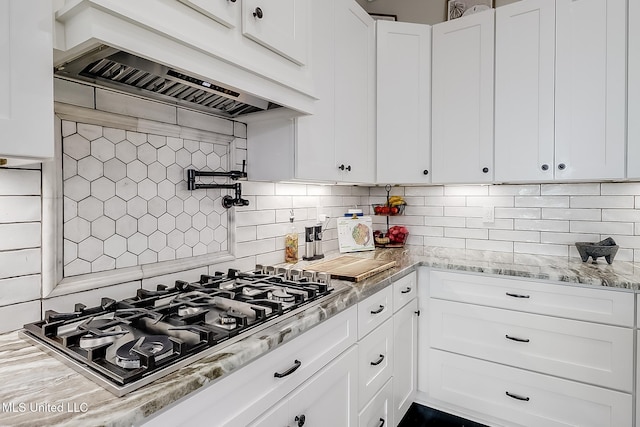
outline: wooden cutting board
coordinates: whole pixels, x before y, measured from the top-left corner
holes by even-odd
[[[304,268],[306,270],[330,273],[333,278],[358,282],[386,270],[394,267],[398,264],[395,261],[372,260],[351,256],[341,256],[331,260],[315,263]]]

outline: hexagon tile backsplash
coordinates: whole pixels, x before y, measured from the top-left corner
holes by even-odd
[[[209,170],[228,170],[230,144],[197,141],[135,132],[63,120],[63,204],[64,272],[65,277],[219,252],[227,250],[228,228],[227,210],[222,207],[220,190],[206,190],[188,191],[186,184],[186,169]]]

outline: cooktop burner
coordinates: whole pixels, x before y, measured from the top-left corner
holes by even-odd
[[[71,313],[47,311],[43,320],[25,325],[22,335],[34,341],[77,370],[119,396],[123,395],[218,350],[223,342],[230,343],[241,339],[243,334],[261,325],[267,326],[297,308],[328,295],[332,290],[329,274],[256,265],[255,271],[246,273],[230,268],[227,273],[217,272],[213,275],[202,275],[197,282],[176,281],[173,287],[159,284],[155,290],[138,289],[136,295],[119,301],[103,297],[100,306],[90,308],[77,303]]]

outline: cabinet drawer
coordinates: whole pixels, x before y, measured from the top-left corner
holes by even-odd
[[[359,414],[358,419],[358,427],[369,427],[394,426],[395,424],[392,418],[393,411],[391,409],[392,381],[390,378],[382,388],[368,403],[365,407]]]
[[[216,425],[222,426],[233,425],[245,425],[267,410],[356,342],[356,325],[357,311],[355,307],[351,307],[280,347],[257,359],[248,365],[229,375],[162,413],[160,417],[152,419],[148,425],[177,426],[209,425],[211,421],[211,414],[216,414]],[[284,374],[299,364],[295,371],[288,375],[278,378],[275,373]]]
[[[361,339],[392,316],[392,286],[389,286],[364,300],[358,304],[358,339]]]
[[[417,296],[417,274],[414,272],[406,276],[405,276],[393,283],[393,311],[396,312],[410,301]]]
[[[634,326],[634,308],[633,293],[629,292],[604,289],[593,289],[525,280],[520,280],[487,275],[476,275],[435,271],[430,272],[430,297],[497,307],[521,311],[624,326]]]
[[[552,377],[436,350],[431,350],[429,356],[430,389],[434,398],[463,409],[496,417],[517,425],[554,427],[567,426],[596,427],[632,426],[632,395]]]
[[[391,377],[393,373],[393,320],[389,319],[384,324],[377,328],[370,334],[358,343],[359,392],[358,397],[359,404],[358,409],[362,408]]]
[[[630,392],[632,388],[633,370],[633,330],[624,328],[530,314],[441,300],[431,300],[429,316],[432,347],[571,379]]]

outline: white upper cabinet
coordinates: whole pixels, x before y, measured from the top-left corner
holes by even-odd
[[[628,106],[628,132],[627,136],[628,144],[628,151],[627,176],[630,178],[640,178],[640,72],[640,2],[636,1],[630,1],[628,11]]]
[[[300,65],[307,64],[307,41],[309,0],[242,0],[242,26],[244,35],[293,61]]]
[[[293,180],[360,183],[373,183],[375,179],[375,52],[374,21],[355,1],[333,0],[325,2],[311,2],[313,20],[311,58],[315,91],[319,99],[315,102],[313,115],[300,117],[294,120],[273,120],[248,124],[248,177],[253,180]]]
[[[232,28],[236,27],[238,21],[238,17],[240,13],[241,6],[239,0],[178,0],[203,14],[219,22],[227,27]]]
[[[555,19],[555,6],[547,0],[523,0],[496,9],[495,96],[495,181],[502,182],[551,180],[554,176],[554,131]]]
[[[50,0],[6,0],[0,2],[0,54],[3,59],[0,63],[0,166],[4,164],[9,166],[42,161],[52,158],[54,153],[53,76],[52,6]]]
[[[437,183],[488,183],[493,181],[493,140],[494,116],[493,111],[494,89],[494,9],[438,24],[433,26],[432,113],[432,151],[433,173],[432,182]]]
[[[340,172],[340,181],[359,183],[374,183],[375,177],[375,28],[373,19],[355,2],[338,1],[336,8],[336,22],[334,48],[335,52],[335,100],[334,104],[336,167]]]
[[[425,184],[431,182],[431,26],[418,24],[387,21],[376,21],[377,54],[377,182],[388,184]]]
[[[623,0],[556,0],[556,105],[555,146],[555,179],[616,179],[625,177],[626,89],[626,15],[627,2]]]

